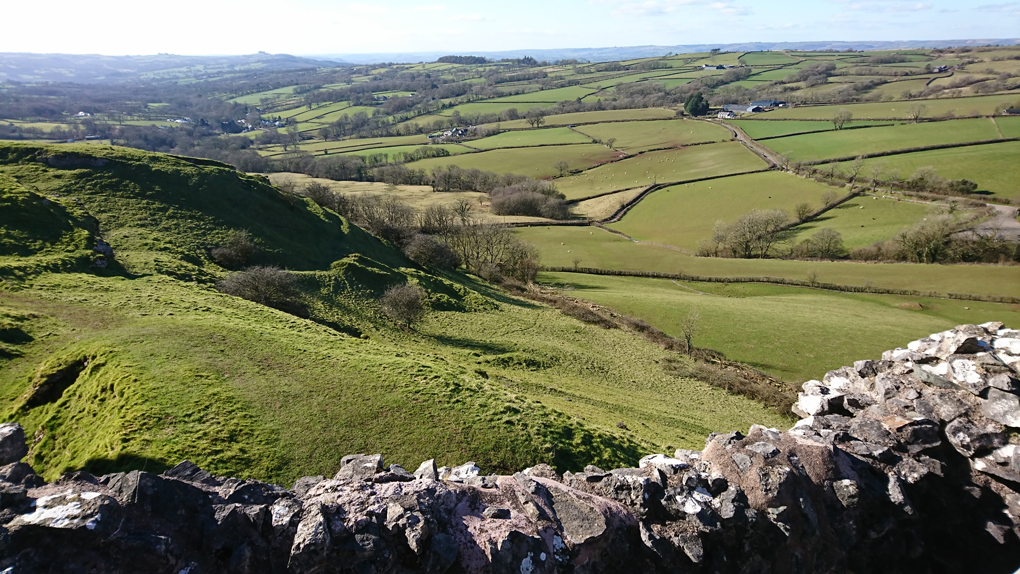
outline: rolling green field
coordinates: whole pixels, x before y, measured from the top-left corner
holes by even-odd
[[[1010,138],[1020,138],[1020,117],[997,117],[994,120],[1003,137]]]
[[[754,66],[779,65],[795,63],[799,59],[781,53],[769,52],[752,52],[740,56],[739,61],[746,65]]]
[[[613,159],[618,155],[604,146],[593,144],[507,149],[499,149],[463,155],[453,158],[434,158],[415,162],[414,167],[428,170],[436,166],[456,165],[465,169],[475,168],[500,173],[515,173],[535,178],[549,178],[558,174],[555,164],[561,161],[567,162],[569,169],[584,169]]]
[[[978,191],[988,192],[994,196],[1020,200],[1020,166],[1016,160],[1020,155],[1020,142],[1004,142],[985,145],[908,153],[870,159],[865,161],[863,173],[869,174],[876,166],[880,167],[884,180],[892,177],[909,178],[919,167],[934,167],[941,177],[950,179],[969,178],[978,184]]]
[[[763,144],[793,161],[820,160],[932,145],[999,139],[999,134],[991,119],[980,118],[878,127],[855,130],[806,134],[768,140]]]
[[[1016,94],[1001,95],[955,98],[947,98],[876,103],[866,103],[825,106],[800,106],[774,110],[762,114],[762,118],[775,119],[829,119],[842,108],[848,109],[856,119],[891,119],[902,120],[907,119],[907,113],[911,106],[917,103],[924,104],[927,109],[925,117],[932,118],[942,117],[951,112],[954,116],[992,115],[999,105],[1011,105],[1018,99]]]
[[[654,271],[720,277],[768,276],[805,281],[810,273],[816,273],[818,281],[846,285],[871,285],[883,288],[999,296],[1020,297],[1020,266],[970,265],[963,267],[943,265],[883,264],[843,262],[732,259],[689,256],[678,249],[646,243],[635,243],[618,235],[590,227],[531,227],[517,230],[519,236],[539,248],[544,266],[571,267],[575,258],[580,259],[580,266],[631,271]]]
[[[764,162],[736,141],[655,152],[651,152],[595,168],[579,174],[557,180],[557,187],[569,199],[583,198],[611,191],[668,182],[745,172],[766,168]]]
[[[429,145],[429,139],[424,135],[413,135],[411,136],[404,136],[381,138],[358,138],[339,141],[319,141],[303,142],[297,145],[297,149],[311,153],[320,153],[324,151],[335,152],[349,151],[361,149],[416,145]],[[267,146],[260,151],[267,153],[280,153],[284,151],[281,145]]]
[[[693,343],[697,346],[723,350],[727,356],[789,381],[820,379],[825,372],[864,358],[879,359],[884,350],[904,346],[906,342],[965,323],[977,323],[994,320],[1014,324],[1020,321],[1020,309],[1008,305],[886,295],[836,293],[804,288],[753,284],[682,283],[664,279],[595,276],[572,273],[541,273],[541,283],[561,286],[565,294],[608,306],[621,313],[642,319],[674,336],[681,336],[680,323],[692,309],[701,314]]]
[[[835,129],[831,121],[805,120],[771,121],[745,120],[726,120],[726,122],[740,127],[747,135],[753,139],[782,136],[797,133],[828,131]],[[847,122],[845,128],[882,124],[884,122]]]
[[[516,299],[462,274],[434,275],[414,267],[398,252],[335,215],[305,201],[292,202],[260,179],[217,166],[128,150],[80,146],[53,148],[116,160],[102,169],[54,170],[33,161],[40,147],[0,145],[0,274],[4,279],[0,308],[6,336],[13,328],[25,336],[4,339],[0,387],[8,410],[37,440],[29,463],[48,479],[80,467],[98,474],[143,466],[156,473],[186,458],[213,472],[287,483],[299,476],[335,472],[341,456],[354,452],[382,452],[390,462],[414,467],[424,452],[446,465],[474,460],[488,472],[505,472],[542,461],[577,470],[588,464],[634,464],[641,455],[674,447],[698,448],[707,432],[745,429],[753,422],[785,427],[790,419],[749,400],[663,370],[667,352],[625,331],[584,324],[548,307]],[[252,263],[286,265],[295,271],[305,319],[218,292],[212,282],[228,273],[211,261],[208,249],[233,229],[248,229],[262,248]],[[433,310],[414,330],[404,330],[380,313],[376,299],[387,286],[406,282],[427,288]],[[81,373],[59,397],[35,405],[24,398],[34,379],[68,367]],[[91,269],[94,216],[117,255],[107,270]]]
[[[869,245],[877,241],[893,238],[900,231],[916,223],[928,215],[933,210],[931,205],[868,196],[856,198],[832,209],[818,218],[802,224],[793,229],[796,233],[792,241],[797,244],[824,228],[834,229],[842,235],[844,245],[848,250]]]
[[[540,91],[498,98],[490,101],[502,103],[507,102],[549,102],[554,103],[567,100],[574,100],[582,98],[592,93],[594,89],[578,86],[573,86],[569,87]]]
[[[426,146],[414,145],[402,146],[379,148],[360,149],[352,151],[340,152],[346,155],[353,155],[366,156],[378,154],[387,154],[393,161],[399,153],[409,153]],[[466,153],[471,153],[473,150],[464,146],[456,144],[433,144],[426,147],[446,150],[452,155],[458,155]]]
[[[807,179],[781,172],[764,172],[680,185],[655,191],[635,206],[617,223],[611,224],[611,228],[621,231],[637,239],[662,243],[694,251],[702,241],[710,238],[716,221],[731,223],[740,216],[754,209],[780,209],[792,214],[796,205],[803,202],[811,204],[814,209],[821,209],[821,195],[833,188]]]
[[[576,124],[622,121],[671,119],[675,117],[675,111],[658,108],[649,108],[645,109],[619,110],[611,110],[562,114],[547,116],[544,121],[547,126],[565,126]],[[524,119],[499,123],[501,127],[509,129],[514,128],[525,128],[529,127]],[[484,127],[493,127],[492,123]]]
[[[512,108],[517,109],[520,114],[524,114],[529,110],[533,108],[548,108],[554,106],[556,102],[498,102],[494,100],[467,103],[444,109],[438,115],[449,117],[456,111],[463,115],[466,114],[497,114]]]
[[[614,148],[632,154],[648,150],[707,142],[724,141],[731,138],[730,132],[722,127],[711,123],[689,120],[675,120],[671,121],[651,122],[646,121],[599,124],[580,126],[577,131],[604,141],[615,138]]]
[[[485,150],[501,148],[584,143],[592,143],[592,139],[567,128],[552,128],[548,129],[504,132],[496,135],[476,140],[465,142],[469,146]]]

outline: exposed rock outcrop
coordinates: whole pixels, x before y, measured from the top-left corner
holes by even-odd
[[[544,464],[510,476],[486,476],[474,463],[439,469],[430,459],[412,473],[377,456],[345,456],[334,478],[302,477],[291,490],[268,484],[213,476],[187,461],[161,475],[135,471],[96,478],[80,471],[45,485],[23,462],[25,433],[15,424],[0,425],[0,507],[0,570],[7,572],[160,572],[193,574],[219,572],[509,572],[525,574],[552,572],[1014,572],[1020,562],[1020,332],[989,324],[962,326],[827,374],[822,381],[807,382],[795,409],[803,418],[788,432],[755,426],[746,433],[712,434],[703,450],[648,455],[635,468],[604,470],[591,466],[561,475]]]

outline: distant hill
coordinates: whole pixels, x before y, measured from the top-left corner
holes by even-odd
[[[250,55],[226,56],[186,56],[167,54],[136,56],[119,56],[19,53],[0,53],[0,81],[41,82],[107,83],[139,79],[171,79],[181,77],[200,77],[204,74],[215,74],[226,71],[254,69],[280,70],[319,67],[332,67],[342,63],[333,59],[318,60],[284,54],[259,53]]]
[[[963,46],[1010,45],[1020,44],[1020,38],[1006,39],[980,39],[893,41],[865,41],[763,42],[753,42],[729,44],[697,44],[666,46],[651,45],[647,46],[554,49],[523,49],[510,51],[457,53],[451,55],[465,55],[482,56],[492,59],[515,58],[529,56],[542,60],[552,61],[566,59],[587,60],[593,62],[602,62],[661,56],[670,53],[676,54],[706,52],[715,48],[727,51],[806,50],[879,50],[925,48],[938,48]],[[313,56],[331,59],[339,59],[356,64],[364,64],[386,62],[430,62],[452,53],[448,52],[423,52],[340,54]]]

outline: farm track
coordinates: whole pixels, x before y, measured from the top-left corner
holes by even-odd
[[[773,168],[783,165],[783,161],[781,156],[772,150],[759,144],[738,127],[722,121],[714,120],[706,120],[712,123],[715,123],[729,129],[735,138],[739,141],[750,151],[762,159]]]

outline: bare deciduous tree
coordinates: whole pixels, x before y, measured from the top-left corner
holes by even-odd
[[[553,166],[553,168],[556,169],[560,177],[564,177],[569,170],[569,164],[565,161],[561,161],[556,162]]]
[[[908,109],[907,114],[907,118],[916,123],[926,114],[927,110],[927,105],[922,103],[916,103],[911,105]]]
[[[696,309],[691,309],[681,321],[680,329],[685,342],[687,352],[689,357],[692,355],[692,341],[697,332],[698,326],[700,319],[700,312]]]
[[[849,110],[845,108],[841,108],[832,118],[832,122],[836,130],[840,130],[849,122],[852,120],[853,115]]]

